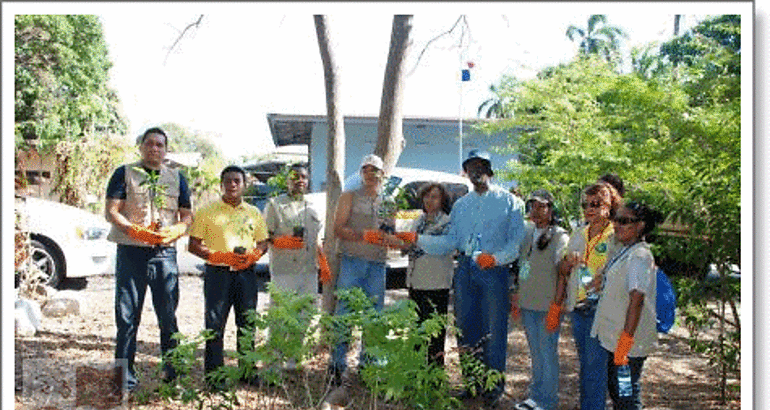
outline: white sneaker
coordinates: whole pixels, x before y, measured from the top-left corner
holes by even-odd
[[[544,410],[543,408],[538,405],[535,401],[531,399],[528,399],[523,402],[517,404],[514,406],[514,410]]]

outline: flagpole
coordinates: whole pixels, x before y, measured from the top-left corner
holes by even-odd
[[[460,170],[462,173],[463,151],[463,115],[462,117],[463,109],[463,85],[464,81],[462,77],[462,72],[461,70],[460,87],[460,93],[459,116],[458,114],[459,122],[459,137],[458,154]]]

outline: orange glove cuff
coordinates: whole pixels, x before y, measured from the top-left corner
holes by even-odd
[[[301,249],[304,245],[304,241],[297,237],[285,235],[283,236],[279,236],[274,238],[272,242],[274,247],[280,249]]]
[[[327,258],[323,252],[319,250],[318,252],[319,270],[319,278],[322,284],[326,284],[330,282],[332,278],[330,267],[329,267]]]
[[[138,241],[152,245],[157,245],[161,243],[164,237],[158,233],[138,225],[132,224],[130,228],[128,229],[127,234],[134,239]]]
[[[559,320],[562,308],[561,305],[557,305],[556,303],[551,303],[550,307],[545,319],[546,321],[546,330],[549,332],[554,332],[558,328],[559,324]]]
[[[495,266],[497,262],[494,256],[490,254],[486,253],[481,253],[477,258],[476,263],[483,269],[487,269],[491,268]]]
[[[221,265],[223,264],[230,265],[234,258],[232,256],[229,252],[218,251],[214,251],[209,254],[207,261],[213,264]]]
[[[415,243],[417,240],[417,233],[415,232],[398,232],[394,235],[403,241],[409,243]]]
[[[624,330],[621,334],[618,340],[617,346],[614,353],[614,365],[621,365],[628,364],[628,354],[633,346],[634,340],[633,336],[629,334]]]
[[[363,230],[363,238],[365,242],[377,245],[383,245],[383,235],[381,231],[377,230]]]

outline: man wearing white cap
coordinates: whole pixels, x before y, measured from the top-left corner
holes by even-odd
[[[363,158],[360,169],[362,183],[360,187],[354,190],[343,192],[339,198],[334,221],[334,231],[339,240],[340,268],[336,286],[338,290],[360,287],[368,297],[375,299],[375,310],[380,311],[383,307],[385,291],[386,246],[369,243],[365,240],[366,234],[377,230],[382,222],[378,216],[381,200],[380,192],[384,175],[382,159],[371,153]],[[334,349],[329,367],[335,385],[340,385],[341,377],[346,368],[346,356],[349,345],[345,342],[341,342]],[[343,300],[337,304],[336,315],[346,314],[348,310]],[[360,359],[365,358],[362,348]],[[391,235],[385,235],[392,239]]]

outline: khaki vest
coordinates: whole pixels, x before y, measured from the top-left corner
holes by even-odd
[[[366,229],[379,229],[376,211],[378,206],[379,201],[378,197],[372,198],[363,193],[363,188],[352,192],[352,200],[349,220],[346,225],[358,233]],[[340,247],[340,253],[344,255],[351,256],[371,261],[385,262],[386,258],[386,248],[364,242],[357,242],[340,239],[339,243]]]
[[[528,277],[519,277],[519,306],[524,309],[544,312],[548,311],[555,294],[558,274],[558,265],[554,264],[555,257],[563,255],[566,245],[567,232],[562,228],[557,226],[549,226],[548,229],[554,229],[553,236],[545,249],[541,251],[533,240],[535,225],[529,222],[526,227],[525,238],[522,244],[519,265],[526,261],[530,264]]]
[[[143,226],[148,226],[154,219],[151,213],[149,189],[147,185],[140,185],[146,178],[141,171],[137,171],[135,167],[141,168],[141,162],[125,165],[126,198],[120,213],[132,223]],[[164,184],[166,187],[164,193],[165,203],[163,208],[155,211],[163,226],[170,226],[178,222],[178,206],[180,175],[178,171],[162,166],[160,172],[159,184]],[[107,239],[120,244],[139,246],[152,246],[135,240],[113,225]]]
[[[650,285],[646,291],[640,320],[634,335],[634,344],[629,353],[629,357],[647,357],[654,349],[657,341],[656,326],[656,279],[654,267],[654,260],[647,243],[641,243],[636,245],[617,260],[605,273],[605,286],[598,304],[591,335],[597,337],[604,348],[610,351],[615,351],[618,339],[623,330],[630,297],[627,286],[628,263],[634,257],[642,257],[649,268],[647,274],[651,275]]]

